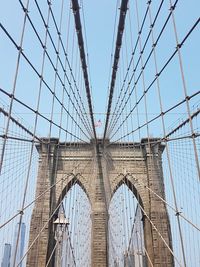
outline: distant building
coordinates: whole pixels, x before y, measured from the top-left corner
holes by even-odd
[[[26,228],[25,223],[21,223],[20,236],[19,234],[18,247],[17,244],[17,240],[19,227],[19,222],[16,226],[14,235],[14,239],[12,248],[11,263],[11,267],[14,265],[14,261],[15,255],[16,247],[17,246],[17,251],[16,256],[15,265],[17,265],[20,261],[23,256],[25,241],[25,234]],[[20,263],[19,267],[22,267],[23,265],[24,264]]]
[[[124,267],[135,267],[135,258],[133,253],[126,253],[124,256]]]
[[[11,251],[11,244],[7,243],[5,243],[4,247],[3,258],[1,263],[1,267],[10,267],[10,263]]]
[[[143,267],[147,267],[147,259],[145,255],[143,255]]]
[[[130,252],[124,255],[124,267],[147,267],[146,256],[141,252],[133,253],[135,252]]]

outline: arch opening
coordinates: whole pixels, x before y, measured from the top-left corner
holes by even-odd
[[[55,260],[56,266],[74,266],[79,267],[83,266],[87,267],[91,266],[91,224],[92,226],[91,217],[91,206],[89,198],[84,187],[80,181],[74,177],[65,187],[62,191],[60,197],[61,203],[56,217],[54,220],[54,226],[55,250]],[[65,223],[65,225],[62,225],[62,219]]]
[[[73,175],[73,176],[69,181],[64,187],[61,191],[61,193],[59,197],[57,202],[57,206],[62,202],[65,197],[71,189],[73,186],[78,185],[86,195],[87,197],[89,202],[90,202],[90,198],[88,193],[85,187],[78,177],[79,177],[79,174],[75,175]]]
[[[121,180],[116,187],[113,192],[112,197],[109,208],[109,220],[108,224],[109,240],[109,266],[114,267],[130,266],[145,267],[147,266],[144,241],[143,218],[142,210],[140,208],[142,204],[142,200],[137,191],[135,186],[131,183],[127,176],[123,176]]]
[[[131,181],[129,178],[130,178],[137,181],[136,177],[135,180],[133,176],[133,175],[129,173],[125,174],[127,175],[121,174],[120,173],[121,179],[116,186],[113,191],[111,195],[111,199],[113,197],[116,192],[120,187],[120,186],[125,185],[127,186],[130,191],[132,191],[133,194],[137,200],[139,204],[143,209],[144,207],[143,202],[141,197],[139,193],[136,185],[132,182]]]

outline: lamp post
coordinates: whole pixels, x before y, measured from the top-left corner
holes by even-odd
[[[64,211],[65,210],[61,210],[60,212],[59,210],[58,218],[54,221],[55,237],[56,242],[57,246],[56,253],[56,267],[61,267],[62,261],[61,262],[62,257],[62,253],[63,237],[69,223],[65,216]]]
[[[114,267],[119,267],[119,262],[118,258],[114,260]]]

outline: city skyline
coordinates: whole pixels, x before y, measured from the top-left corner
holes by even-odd
[[[19,263],[21,258],[22,258],[25,244],[25,237],[26,227],[25,223],[21,223],[20,233],[19,235],[18,246],[17,244],[17,240],[19,228],[19,223],[17,223],[15,229],[14,237],[12,245],[11,256],[11,266],[14,266],[14,263],[17,264]],[[23,267],[23,265],[24,264],[20,263],[19,267]],[[14,251],[16,251],[16,245],[17,247],[17,252]],[[16,260],[15,258],[15,254],[16,252]]]
[[[4,250],[3,257],[1,263],[1,267],[10,267],[11,250],[11,244],[9,243],[5,243],[4,246]]]

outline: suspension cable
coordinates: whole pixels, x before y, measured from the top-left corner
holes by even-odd
[[[80,14],[79,9],[80,9],[79,5],[78,0],[71,0],[72,4],[72,7],[74,15],[75,24],[77,35],[79,48],[81,61],[82,65],[83,75],[84,75],[85,87],[88,101],[88,105],[90,114],[90,117],[92,125],[95,142],[97,141],[96,131],[95,126],[93,112],[92,104],[91,99],[91,95],[89,81],[87,69],[86,59],[84,47],[84,43],[82,31],[82,27],[80,18]]]
[[[105,140],[107,132],[109,119],[110,115],[114,90],[115,85],[116,77],[118,66],[120,56],[120,52],[122,43],[123,32],[124,32],[125,21],[127,10],[128,0],[123,0],[121,1],[120,14],[118,28],[116,43],[114,58],[112,75],[110,87],[109,97],[108,101],[107,112],[106,121],[105,125],[104,132],[103,140]]]

